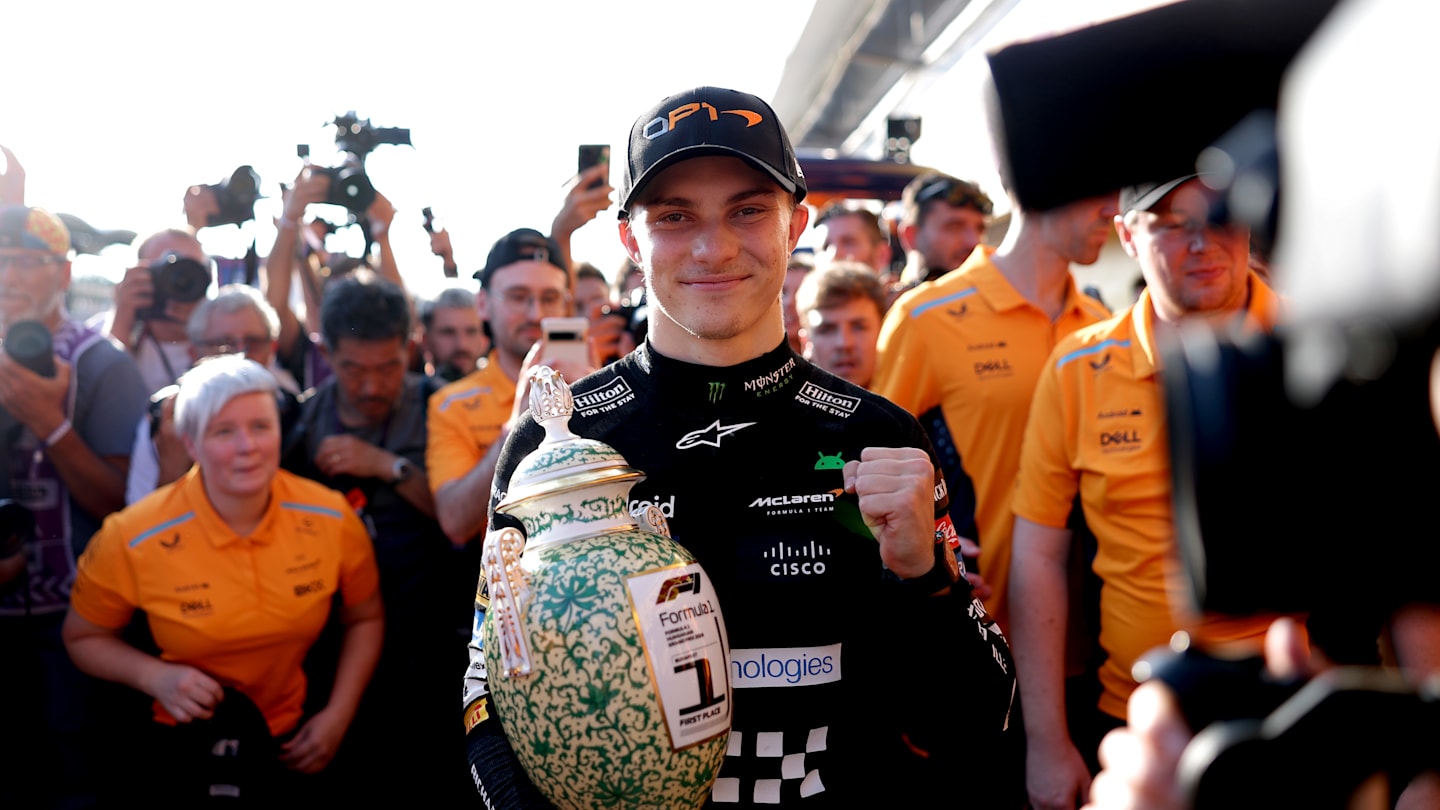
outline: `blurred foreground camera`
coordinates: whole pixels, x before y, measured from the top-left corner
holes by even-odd
[[[54,377],[56,372],[52,337],[48,327],[38,321],[27,320],[16,322],[9,327],[4,337],[4,350],[16,362],[43,377]]]
[[[207,226],[215,226],[231,224],[238,225],[254,218],[254,205],[261,197],[259,192],[260,177],[251,166],[244,165],[237,168],[230,177],[223,179],[219,183],[202,186],[213,193],[219,210],[207,217]]]
[[[1196,603],[1204,609],[1237,615],[1265,612],[1311,612],[1361,598],[1368,609],[1385,612],[1408,602],[1440,603],[1440,587],[1435,581],[1440,545],[1417,542],[1408,529],[1433,521],[1432,498],[1440,489],[1440,442],[1429,405],[1430,366],[1439,343],[1435,331],[1412,333],[1366,319],[1336,330],[1331,351],[1346,357],[1344,372],[1316,401],[1305,401],[1286,388],[1285,379],[1301,365],[1314,362],[1294,327],[1282,327],[1272,336],[1231,339],[1204,329],[1183,329],[1161,348],[1170,434],[1177,539]],[[1360,589],[1337,587],[1342,578]]]
[[[1137,182],[1201,171],[1199,159],[1227,133],[1250,132],[1250,149],[1233,148],[1228,217],[1267,237],[1273,222],[1276,278],[1287,308],[1273,336],[1244,338],[1188,327],[1160,343],[1177,543],[1197,606],[1224,614],[1308,613],[1311,641],[1331,659],[1355,663],[1327,670],[1276,702],[1232,712],[1244,689],[1271,689],[1258,668],[1216,681],[1214,658],[1187,654],[1155,676],[1172,688],[1196,735],[1180,761],[1180,783],[1193,808],[1345,808],[1358,785],[1381,776],[1394,796],[1420,770],[1439,772],[1440,681],[1419,685],[1348,654],[1364,643],[1373,659],[1383,624],[1393,621],[1396,658],[1414,653],[1413,636],[1440,603],[1440,544],[1434,543],[1434,500],[1440,488],[1440,239],[1434,226],[1440,213],[1440,118],[1414,98],[1440,67],[1440,52],[1414,24],[1413,4],[1400,0],[1185,0],[1056,38],[1009,47],[991,56],[992,110],[1001,129],[1002,173],[1022,204],[1041,209]],[[1265,111],[1274,110],[1274,152],[1264,149]],[[1197,721],[1196,706],[1222,707],[1225,715]],[[1135,138],[1135,122],[1168,137]]]
[[[152,304],[138,311],[136,316],[143,320],[167,319],[166,309],[169,302],[192,303],[204,297],[211,281],[210,271],[207,266],[195,260],[173,252],[168,252],[148,267],[152,278]]]

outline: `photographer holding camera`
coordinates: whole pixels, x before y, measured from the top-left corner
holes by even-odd
[[[102,317],[108,334],[133,356],[149,393],[176,383],[191,364],[186,329],[190,316],[211,287],[212,263],[193,232],[186,229],[174,228],[160,231],[144,239],[138,248],[136,265],[128,268],[115,290],[115,308]]]
[[[319,317],[325,284],[341,276],[334,257],[317,251],[302,231],[313,227],[317,221],[306,221],[311,205],[334,204],[333,172],[307,163],[285,191],[283,213],[276,223],[276,239],[265,261],[264,273],[266,298],[280,318],[277,354],[281,366],[292,374],[303,391],[313,388],[329,379],[329,368],[317,348],[322,328]],[[377,192],[369,200],[362,212],[366,218],[369,236],[379,248],[377,275],[404,290],[405,286],[391,248],[389,229],[396,211],[388,199]],[[290,293],[296,276],[300,277],[309,323],[302,323],[290,305]],[[371,260],[366,255],[359,262],[367,263]]]
[[[34,526],[24,547],[29,571],[0,590],[0,646],[6,662],[0,669],[0,694],[21,697],[7,703],[6,733],[14,741],[6,772],[15,775],[0,781],[0,806],[48,806],[66,794],[78,800],[96,789],[94,730],[96,706],[91,703],[92,682],[72,665],[60,640],[60,629],[76,572],[75,562],[106,515],[124,506],[124,488],[134,427],[143,413],[146,391],[133,361],[110,342],[101,331],[68,317],[63,300],[71,280],[69,233],[59,218],[41,209],[0,205],[0,334],[7,335],[0,357],[0,499],[12,499],[33,515]]]

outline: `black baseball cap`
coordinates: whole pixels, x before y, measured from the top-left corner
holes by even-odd
[[[756,96],[734,90],[710,87],[699,87],[664,99],[636,120],[631,130],[625,167],[620,188],[619,213],[622,218],[628,216],[631,202],[650,180],[667,167],[687,159],[706,156],[732,156],[741,158],[769,176],[799,202],[806,196],[807,186],[787,133],[770,105]]]
[[[1123,214],[1132,210],[1147,211],[1172,191],[1184,183],[1199,176],[1196,172],[1162,182],[1148,182],[1122,188],[1119,197],[1119,211]]]
[[[497,270],[520,261],[540,261],[550,263],[568,274],[568,268],[564,266],[562,253],[556,241],[533,229],[521,228],[510,232],[495,243],[488,254],[484,267],[471,276],[479,281],[482,289],[488,288],[489,280]]]

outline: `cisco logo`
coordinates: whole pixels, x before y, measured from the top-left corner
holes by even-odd
[[[811,576],[822,575],[828,570],[825,558],[832,556],[832,550],[824,545],[812,541],[804,545],[795,545],[779,542],[770,549],[762,553],[761,557],[772,561],[768,569],[771,577]]]

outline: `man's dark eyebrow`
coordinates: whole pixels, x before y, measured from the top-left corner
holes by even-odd
[[[759,196],[768,196],[776,193],[776,189],[768,186],[757,186],[757,187],[737,192],[725,201],[725,205],[731,205]],[[686,208],[694,206],[694,201],[685,197],[676,195],[665,198],[652,200],[637,204],[642,206],[653,207],[665,206]]]

